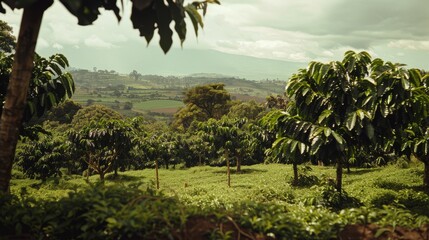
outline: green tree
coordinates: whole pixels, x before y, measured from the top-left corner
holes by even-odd
[[[247,135],[242,129],[247,120],[248,119],[231,119],[224,117],[220,120],[210,119],[206,122],[199,123],[199,128],[205,133],[206,141],[213,145],[218,150],[223,153],[223,157],[226,162],[227,168],[227,183],[230,188],[230,158],[234,157],[236,161],[236,172],[239,173],[241,172],[241,165],[244,154],[246,148],[247,140]]]
[[[185,107],[181,108],[174,116],[173,126],[187,128],[191,125],[193,121],[205,121],[211,118],[220,119],[224,115],[228,113],[229,109],[229,104],[231,100],[230,94],[226,90],[224,87],[225,85],[221,83],[214,84],[210,84],[198,86],[188,89],[185,93],[184,99]]]
[[[61,124],[70,124],[72,121],[75,115],[82,107],[81,105],[71,100],[67,100],[65,101],[60,103],[56,106],[55,106],[39,119],[35,120],[35,123],[41,123],[48,120],[49,121],[55,121]]]
[[[264,105],[260,104],[253,100],[250,101],[240,102],[238,102],[233,104],[230,108],[228,113],[228,117],[233,118],[246,118],[249,120],[257,120],[262,114],[265,110]]]
[[[377,91],[377,108],[374,118],[375,137],[379,143],[381,150],[401,154],[412,155],[424,164],[424,170],[423,185],[429,189],[429,74],[422,70],[416,69],[406,69],[403,64],[396,64],[389,62],[385,62],[380,59],[374,59],[372,66],[374,85]]]
[[[12,27],[7,24],[8,23],[1,20],[0,21],[0,52],[11,53],[15,49],[16,45],[16,39],[14,35],[11,33],[13,32]]]
[[[67,146],[64,142],[64,139],[56,137],[52,139],[52,136],[46,136],[37,141],[32,141],[25,143],[18,149],[16,159],[17,157],[17,164],[22,170],[25,175],[30,178],[40,179],[44,181],[48,178],[54,176],[61,176],[62,172],[59,170],[62,168],[67,168],[69,163],[66,153],[67,151]]]
[[[85,107],[76,112],[71,123],[72,127],[76,130],[80,130],[91,122],[98,122],[104,120],[121,120],[124,118],[123,117],[120,113],[102,105],[90,105],[92,106]]]
[[[92,170],[99,174],[101,181],[104,181],[105,174],[115,169],[115,174],[117,174],[117,169],[120,167],[125,167],[126,161],[131,151],[135,144],[135,138],[134,131],[131,125],[122,120],[103,120],[98,122],[93,121],[83,127],[81,130],[77,131],[72,130],[69,134],[69,140],[78,148],[82,148],[86,150],[86,156],[84,156],[84,160]]]
[[[0,0],[0,12],[5,13],[3,3],[13,9],[18,8],[24,9],[19,33],[13,67],[4,106],[5,111],[1,114],[0,127],[0,166],[0,191],[8,192],[13,160],[19,133],[18,130],[24,114],[24,109],[30,82],[36,44],[44,12],[52,5],[53,0],[36,0],[10,1]],[[186,33],[185,12],[190,17],[196,34],[198,30],[198,25],[203,26],[202,18],[197,10],[201,8],[205,14],[208,3],[220,3],[216,0],[207,0],[203,2],[195,2],[183,7],[183,1],[164,0],[138,0],[132,2],[131,20],[134,28],[139,30],[141,36],[145,37],[146,41],[150,42],[156,28],[160,37],[160,45],[164,52],[168,51],[172,44],[172,38],[173,32],[170,28],[171,22],[175,21],[175,29],[182,44],[185,39]],[[112,10],[119,21],[121,11],[116,0],[105,1],[101,0],[90,1],[76,0],[72,1],[60,0],[70,13],[77,17],[79,25],[88,25],[93,23],[100,13],[99,9]]]
[[[325,64],[317,62],[311,62],[307,69],[302,69],[291,77],[286,87],[286,93],[291,102],[288,112],[278,112],[272,115],[271,119],[278,128],[278,138],[275,145],[285,156],[288,152],[294,156],[305,154],[322,160],[333,159],[336,166],[336,189],[341,193],[342,185],[342,172],[344,165],[349,158],[353,149],[362,144],[368,143],[374,136],[371,123],[374,97],[374,93],[371,89],[372,84],[369,78],[370,74],[371,58],[367,52],[356,53],[348,50],[342,62],[337,61]],[[299,158],[293,162],[303,160]]]

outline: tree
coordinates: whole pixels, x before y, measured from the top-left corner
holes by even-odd
[[[75,89],[73,78],[70,73],[63,71],[69,66],[67,60],[63,55],[59,54],[52,55],[47,59],[35,54],[34,67],[32,71],[32,75],[26,101],[27,103],[24,111],[23,122],[26,123],[36,118],[40,118],[53,107],[71,97]],[[6,98],[10,75],[12,70],[13,55],[7,56],[0,54],[0,115],[3,110],[3,104]]]
[[[12,27],[7,24],[8,23],[1,20],[0,21],[0,52],[11,53],[15,49],[16,45],[16,39],[14,35],[12,33]]]
[[[372,112],[375,99],[369,72],[371,64],[371,57],[367,52],[356,53],[348,50],[342,62],[337,61],[326,64],[311,61],[307,69],[302,69],[291,77],[286,87],[286,93],[291,102],[289,109],[285,112],[281,111],[271,115],[271,119],[278,128],[278,137],[275,143],[274,147],[279,149],[283,155],[291,154],[297,157],[304,154],[325,160],[333,159],[336,166],[336,188],[339,193],[342,189],[342,170],[354,148],[367,143],[373,139]],[[293,161],[303,161],[301,157]]]
[[[266,102],[265,104],[267,108],[272,109],[272,108],[279,109],[284,109],[287,107],[288,101],[288,100],[283,97],[279,95],[275,96],[272,95],[266,98]]]
[[[68,166],[68,162],[65,154],[67,146],[64,142],[64,139],[58,138],[52,138],[52,136],[47,136],[38,141],[31,141],[28,143],[23,143],[23,147],[22,145],[17,152],[17,165],[22,168],[24,174],[28,177],[33,178],[40,179],[44,181],[48,178],[54,176],[61,176],[62,173],[60,169]]]
[[[82,107],[81,105],[71,100],[67,100],[63,102],[62,102],[50,110],[44,115],[40,118],[35,121],[37,123],[41,123],[48,120],[51,121],[56,121],[61,124],[70,124],[72,121],[75,115]]]
[[[375,80],[378,97],[376,102],[378,107],[374,119],[379,121],[374,121],[375,135],[382,150],[394,152],[398,154],[412,155],[424,164],[424,170],[423,185],[429,190],[429,74],[423,70],[415,69],[406,69],[403,64],[396,64],[389,62],[385,62],[380,59],[375,59],[372,64],[373,78]]]
[[[247,134],[241,129],[245,123],[246,123],[247,119],[229,119],[225,116],[221,120],[210,119],[206,122],[199,123],[199,128],[207,134],[205,135],[206,139],[205,140],[211,144],[217,149],[223,153],[224,160],[226,161],[227,169],[227,183],[230,188],[230,158],[235,156],[236,164],[236,172],[239,173],[241,172],[241,165],[247,142]]]
[[[24,8],[18,39],[12,72],[8,88],[8,93],[5,100],[4,110],[1,116],[0,125],[0,144],[2,147],[0,150],[0,191],[4,192],[8,192],[11,173],[11,169],[19,133],[18,131],[24,112],[24,108],[31,77],[31,70],[33,67],[33,61],[38,35],[44,12],[52,5],[53,0],[36,0],[12,1],[0,0],[0,12],[4,13],[6,12],[2,4],[4,3],[11,8]],[[150,1],[138,0],[132,2],[132,8],[131,19],[134,28],[139,30],[141,36],[144,36],[148,43],[152,39],[155,29],[158,29],[158,33],[160,37],[160,45],[164,52],[168,51],[172,44],[172,38],[173,32],[170,28],[170,22],[175,21],[175,31],[178,33],[181,43],[185,40],[186,34],[185,11],[191,19],[196,35],[198,30],[198,25],[203,26],[202,19],[197,10],[202,9],[205,14],[208,3],[220,3],[216,0],[207,0],[203,2],[195,2],[183,7],[183,1],[164,0],[154,0]],[[88,25],[95,21],[100,13],[99,8],[103,8],[114,12],[118,20],[121,20],[120,9],[117,5],[119,1],[113,0],[105,1],[99,0],[91,1],[77,0],[71,1],[59,0],[69,11],[72,14],[78,18],[78,24],[83,25]]]
[[[135,70],[133,70],[129,75],[129,77],[135,80],[136,81],[140,80],[142,77],[142,75],[138,72]]]
[[[125,167],[124,164],[135,144],[133,127],[123,120],[103,120],[98,122],[93,121],[83,127],[81,130],[77,131],[72,130],[69,134],[69,140],[78,148],[82,148],[86,150],[86,156],[84,156],[84,160],[88,165],[92,169],[99,174],[101,181],[104,181],[105,174],[115,169],[115,176],[119,167]]]
[[[205,121],[211,118],[220,119],[224,115],[228,113],[229,109],[229,103],[231,100],[230,94],[224,89],[225,84],[219,83],[214,84],[210,84],[198,86],[192,88],[186,91],[183,102],[185,103],[185,107],[181,108],[174,116],[173,126],[178,127],[188,128],[193,121]]]
[[[259,104],[253,100],[245,102],[238,102],[232,105],[229,110],[228,115],[231,118],[246,118],[249,120],[257,120],[264,111],[265,109],[262,104]]]
[[[85,107],[76,112],[76,113],[73,118],[71,123],[72,127],[76,130],[80,130],[81,129],[92,121],[97,122],[104,120],[121,120],[124,118],[123,117],[120,113],[102,105],[90,105],[92,106]]]

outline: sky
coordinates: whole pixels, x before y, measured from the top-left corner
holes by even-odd
[[[168,54],[164,55],[155,37],[148,47],[144,39],[139,37],[138,31],[133,29],[129,19],[131,2],[125,1],[124,18],[119,24],[112,12],[102,12],[98,20],[91,26],[77,26],[77,19],[73,16],[57,1],[45,14],[37,47],[37,51],[43,55],[53,54],[57,52],[64,53],[69,59],[73,67],[90,69],[94,67],[128,73],[134,69],[144,74],[181,75],[204,72],[223,74],[256,80],[267,79],[286,79],[300,67],[304,67],[311,61],[323,61],[341,60],[346,50],[367,51],[374,57],[378,57],[388,61],[404,63],[411,67],[429,69],[429,0],[419,0],[396,1],[388,0],[221,0],[222,5],[210,5],[204,20],[205,24],[204,30],[199,32],[198,39],[193,33],[191,24],[189,21],[187,38],[182,49],[176,34],[174,38],[175,44]],[[10,24],[17,34],[22,11],[8,11],[0,18]]]

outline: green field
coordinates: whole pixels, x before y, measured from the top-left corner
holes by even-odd
[[[378,226],[371,235],[393,234],[396,226],[409,227],[418,227],[429,223],[429,195],[421,189],[422,165],[413,161],[409,166],[398,164],[380,168],[366,168],[352,169],[351,173],[344,175],[344,192],[341,196],[326,183],[335,177],[335,169],[331,167],[306,166],[304,176],[319,180],[307,186],[291,186],[292,169],[290,165],[277,164],[244,166],[240,174],[233,173],[231,177],[231,187],[227,187],[225,167],[213,167],[205,166],[186,169],[159,169],[160,189],[155,191],[155,169],[121,172],[116,179],[112,174],[107,176],[105,186],[99,185],[97,176],[91,176],[88,183],[84,177],[75,175],[49,179],[45,182],[20,178],[20,174],[15,171],[11,191],[24,200],[10,203],[3,199],[6,204],[1,214],[17,216],[4,222],[6,228],[10,228],[25,215],[26,222],[19,224],[35,225],[36,231],[41,222],[47,226],[42,232],[49,232],[55,236],[69,236],[88,238],[116,239],[125,236],[147,239],[236,239],[240,236],[252,236],[242,239],[254,239],[258,236],[264,239],[327,239],[340,238],[338,234],[352,234],[344,227],[351,226],[361,228],[359,224],[372,223],[371,227]],[[67,232],[71,225],[77,224],[72,232]],[[198,228],[192,226],[197,223],[205,225]],[[48,221],[50,214],[56,217]],[[181,233],[180,237],[176,236],[177,230]]]
[[[133,108],[140,110],[148,111],[153,110],[163,109],[170,108],[178,108],[184,106],[183,102],[179,101],[169,100],[148,100],[150,101],[138,102],[133,104]]]

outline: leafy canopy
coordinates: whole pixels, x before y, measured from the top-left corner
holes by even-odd
[[[202,10],[204,16],[207,10],[207,5],[210,3],[220,4],[219,0],[208,0],[200,2],[194,2],[184,6],[184,0],[133,0],[132,3],[131,19],[134,29],[138,29],[141,36],[145,38],[148,44],[152,39],[156,29],[160,38],[160,45],[163,51],[167,53],[171,47],[173,42],[172,38],[173,32],[170,26],[174,21],[174,29],[179,37],[181,44],[185,41],[187,32],[185,19],[186,15],[190,18],[196,35],[198,35],[198,28],[204,26],[202,18],[197,10]],[[67,10],[78,19],[78,25],[89,25],[96,21],[100,13],[100,9],[104,9],[109,11],[113,11],[118,21],[122,19],[121,13],[123,12],[124,6],[124,0],[93,0],[89,1],[83,0],[60,0]],[[22,0],[18,1],[8,0],[0,0],[0,12],[5,13],[6,11],[2,4],[3,3],[9,6],[11,9],[28,7],[35,3],[45,1],[44,4],[52,5],[53,0],[48,1],[44,0]]]

